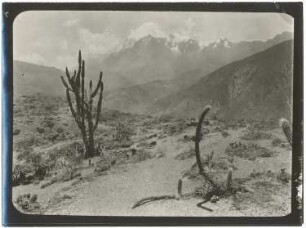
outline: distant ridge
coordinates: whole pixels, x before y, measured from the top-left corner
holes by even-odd
[[[251,119],[266,120],[270,118],[279,118],[283,117],[290,118],[290,112],[292,93],[293,65],[292,67],[293,57],[293,41],[286,41],[269,49],[242,60],[234,62],[223,67],[203,78],[197,83],[185,90],[158,100],[151,108],[150,111],[158,113],[169,114],[180,116],[189,116],[196,117],[201,108],[208,104],[212,105],[212,113],[223,119]]]

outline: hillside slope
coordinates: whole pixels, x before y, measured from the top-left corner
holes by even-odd
[[[60,77],[60,76],[65,74],[57,68],[44,66],[28,63],[20,61],[14,61],[13,66],[14,96],[17,97],[25,95],[32,95],[40,93],[47,96],[63,96],[64,94],[63,86]]]
[[[157,101],[149,110],[160,113],[174,114],[180,116],[191,116],[196,117],[203,107],[208,104],[213,105],[213,111],[218,117],[226,119],[264,119],[285,117],[290,118],[290,109],[292,96],[293,60],[293,41],[286,41],[269,49],[242,60],[227,65],[201,79],[198,83],[183,91],[173,95],[168,96]]]

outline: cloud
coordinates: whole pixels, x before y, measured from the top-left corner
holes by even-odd
[[[78,34],[80,42],[80,45],[85,54],[86,53],[91,56],[94,55],[100,55],[102,56],[108,54],[118,48],[121,43],[121,39],[109,31],[106,31],[102,33],[94,33],[86,29],[82,28],[83,29],[79,29]]]
[[[46,65],[46,61],[44,57],[37,53],[32,53],[27,55],[22,55],[17,59],[19,59],[26,62],[37,64]]]
[[[63,24],[64,27],[70,27],[78,25],[80,21],[79,19],[72,19],[65,21]]]
[[[129,33],[128,39],[133,39],[137,40],[146,36],[150,34],[151,35],[157,37],[165,37],[167,36],[165,32],[164,33],[158,24],[151,22],[145,22],[147,23],[143,23],[142,25],[135,29],[131,30],[130,35]]]

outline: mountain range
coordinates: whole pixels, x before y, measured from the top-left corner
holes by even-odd
[[[276,75],[280,75],[282,70],[287,70],[287,75],[282,81],[287,83],[286,79],[291,77],[289,66],[292,61],[292,54],[289,45],[292,49],[292,43],[288,44],[283,42],[292,39],[292,33],[285,32],[276,36],[272,39],[265,41],[244,41],[235,43],[223,38],[204,46],[194,39],[189,39],[177,42],[172,39],[155,37],[148,35],[138,40],[129,42],[103,60],[97,58],[88,60],[86,66],[87,75],[95,81],[100,70],[104,73],[103,79],[105,84],[104,107],[126,112],[160,114],[166,113],[184,116],[195,116],[203,104],[209,103],[218,108],[217,114],[223,117],[228,116],[232,118],[249,117],[251,112],[246,113],[230,111],[227,107],[234,107],[239,110],[237,101],[241,98],[235,94],[248,94],[257,93],[255,84],[268,90],[272,89],[261,84],[265,77],[272,78],[272,85],[281,83]],[[59,76],[65,74],[60,69],[27,63],[20,61],[14,61],[14,96],[27,95],[38,93],[53,96],[64,96],[64,90]],[[240,104],[242,108],[247,106],[249,111],[261,105],[266,107],[266,100],[260,100],[258,96],[253,97],[247,96],[250,102]],[[273,101],[277,93],[286,94],[286,96],[279,96],[279,100],[288,97],[287,90],[291,88],[290,84],[278,86],[283,89],[287,89],[283,92],[275,90],[269,99],[274,102],[272,106],[278,104],[280,109],[285,109],[283,102]],[[271,49],[274,55],[263,54]],[[268,110],[272,117],[276,114],[272,110]],[[261,115],[257,114],[253,117],[259,119]],[[257,84],[252,81],[258,78]],[[224,99],[230,95],[231,99]],[[288,68],[284,69],[283,63]],[[271,66],[266,65],[268,61]],[[280,114],[284,114],[283,110]]]
[[[284,32],[267,41],[253,41],[231,42],[225,38],[221,38],[205,46],[200,45],[200,42],[194,39],[189,39],[177,41],[171,37],[165,38],[155,37],[148,35],[128,45],[113,53],[100,64],[101,68],[105,73],[105,80],[111,89],[114,84],[118,88],[128,85],[138,85],[157,80],[165,80],[188,77],[188,81],[194,82],[203,76],[214,71],[228,63],[242,59],[264,50],[286,40],[292,39],[292,33]],[[123,83],[118,83],[117,77],[124,77]],[[97,59],[95,64],[90,65],[99,65]],[[116,80],[117,83],[113,83],[112,80]],[[95,67],[91,67],[96,71]]]
[[[239,61],[234,62],[227,65],[200,79],[199,81],[189,88],[158,100],[150,107],[150,111],[156,113],[170,114],[180,116],[184,116],[197,117],[205,105],[212,105],[212,112],[220,118],[225,119],[257,119],[264,120],[285,117],[290,119],[292,103],[293,57],[293,41],[285,41],[266,50]]]

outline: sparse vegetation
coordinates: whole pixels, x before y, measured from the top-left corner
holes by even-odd
[[[114,140],[121,142],[124,141],[129,141],[131,140],[131,136],[134,134],[131,128],[130,128],[126,125],[122,123],[118,123],[115,128]]]
[[[80,135],[72,132],[73,123],[62,117],[59,112],[46,118],[39,116],[41,124],[32,129],[33,134],[24,134],[27,136],[22,138],[23,128],[15,143],[16,157],[20,165],[14,168],[13,186],[32,185],[41,190],[50,190],[62,184],[76,186],[86,181],[90,182],[100,176],[111,175],[127,165],[140,164],[149,159],[161,163],[164,157],[172,159],[163,143],[169,140],[178,148],[182,142],[185,146],[185,150],[175,154],[174,159],[183,164],[185,159],[191,159],[195,157],[195,149],[191,146],[196,140],[195,135],[191,133],[197,121],[183,120],[178,120],[174,118],[163,118],[161,123],[158,119],[140,115],[136,117],[132,115],[118,112],[105,111],[103,115],[103,124],[105,124],[103,131],[99,129],[96,133],[96,140],[97,144],[94,149],[97,156],[90,162],[83,157],[85,150],[84,144],[80,140]],[[228,147],[232,148],[231,152],[226,148],[225,157],[213,156],[220,153],[210,150],[205,154],[201,154],[201,163],[207,176],[218,186],[219,191],[209,183],[203,175],[200,174],[197,162],[189,169],[182,172],[182,176],[193,182],[199,183],[192,192],[177,194],[175,199],[186,199],[195,197],[215,203],[222,203],[222,198],[234,195],[233,205],[235,209],[240,207],[239,211],[246,211],[250,209],[241,199],[249,196],[257,187],[252,184],[258,179],[258,186],[269,187],[263,183],[269,182],[269,175],[273,176],[273,183],[278,184],[286,188],[292,177],[286,171],[282,171],[260,174],[256,171],[245,178],[235,178],[235,171],[240,167],[241,160],[235,160],[235,156],[256,162],[257,157],[272,157],[276,154],[269,147],[265,148],[255,143],[243,143],[236,134],[237,130],[233,130],[234,124],[240,127],[237,122],[229,124],[214,121],[210,121],[208,126],[205,122],[198,136],[202,139],[214,137],[215,128],[220,126],[219,134],[223,135],[219,140],[237,140],[230,143]],[[281,145],[285,143],[275,135],[272,135],[271,146],[276,145],[283,150],[288,148]],[[252,200],[257,206],[261,204],[259,192]],[[60,145],[46,150],[50,142]],[[210,140],[199,140],[202,145],[210,144]],[[70,143],[63,141],[64,137],[76,140]],[[67,109],[60,107],[57,111],[66,113]],[[203,202],[197,206],[209,211],[210,209],[203,206]],[[153,197],[142,202],[151,202],[157,199]],[[256,129],[254,132],[270,133],[265,131]],[[226,128],[231,128],[230,139]],[[165,199],[174,199],[168,195]],[[260,140],[255,136],[253,141]],[[44,133],[39,133],[41,127]],[[49,202],[47,207],[53,207]],[[51,201],[56,205],[57,200]],[[21,165],[24,161],[28,165]],[[32,110],[37,112],[38,108]]]
[[[16,203],[21,210],[28,213],[35,213],[39,212],[41,207],[39,203],[37,202],[37,198],[38,198],[36,194],[33,195],[29,194],[22,194],[24,195],[19,195],[17,198]]]
[[[290,202],[296,198],[290,194],[291,182],[300,185],[302,177],[291,174],[292,122],[282,119],[280,129],[278,119],[282,116],[290,118],[292,101],[290,96],[292,42],[288,41],[260,53],[234,62],[224,67],[210,50],[210,58],[201,49],[220,50],[219,56],[224,46],[229,52],[220,59],[228,61],[232,51],[241,49],[223,39],[212,45],[203,48],[194,40],[180,42],[174,37],[156,39],[151,35],[126,45],[101,62],[94,56],[88,56],[91,68],[85,76],[85,63],[80,52],[75,67],[63,72],[55,68],[14,61],[13,133],[12,166],[13,203],[20,212],[48,215],[63,213],[71,215],[117,216],[116,212],[123,216],[237,216],[283,216],[291,213]],[[92,73],[100,66],[107,65],[107,78],[102,80],[102,72],[94,79]],[[269,45],[292,36],[287,34],[268,41]],[[212,104],[214,108],[207,106],[201,111],[203,103]],[[206,61],[196,61],[208,57],[208,67],[204,67]],[[255,42],[245,42],[243,46],[253,46]],[[107,80],[107,88],[102,88]]]

